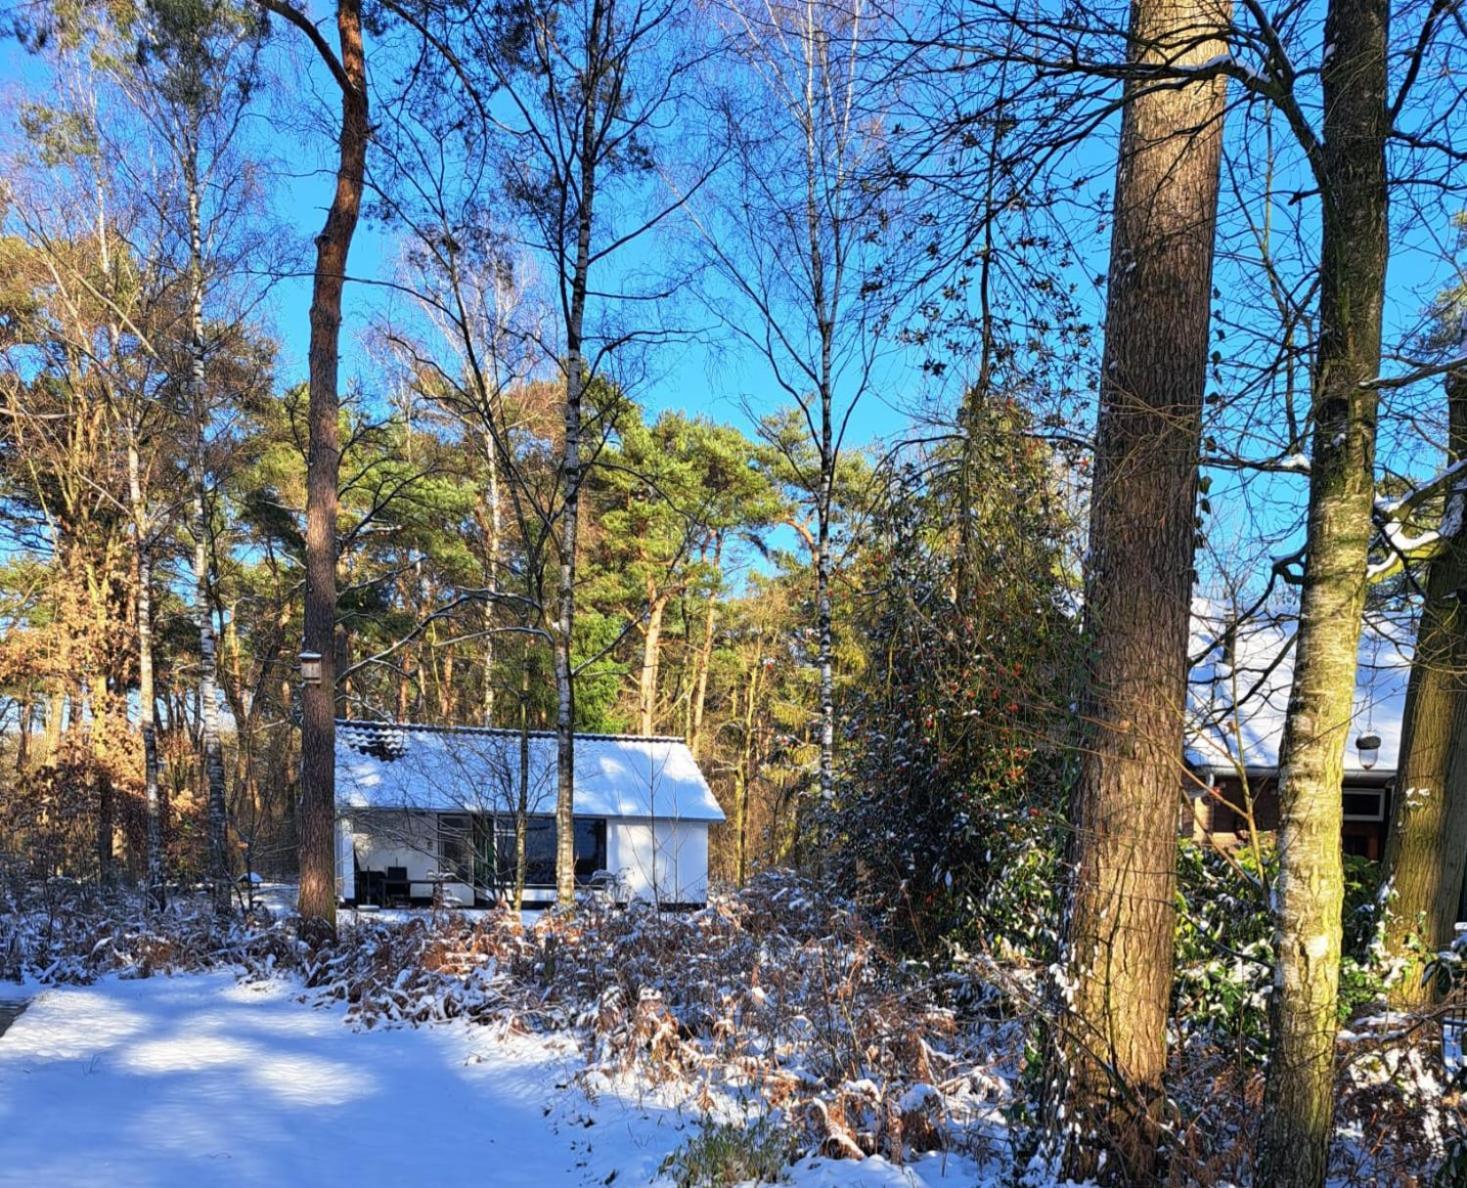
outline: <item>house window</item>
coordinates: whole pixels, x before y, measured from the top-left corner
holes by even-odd
[[[470,817],[462,814],[444,814],[439,816],[439,870],[445,873],[451,872],[458,883],[473,884],[473,849]]]
[[[606,820],[583,818],[576,818],[574,822],[575,877],[578,883],[587,883],[596,871],[605,869],[607,864]]]
[[[1343,819],[1347,821],[1358,821],[1379,822],[1384,820],[1384,791],[1380,789],[1346,789],[1342,796]]]
[[[527,821],[526,842],[526,885],[532,887],[551,887],[555,886],[556,834],[554,817],[548,816],[530,816]],[[606,867],[606,821],[597,819],[575,818],[574,824],[575,877],[578,883],[587,883],[594,872]],[[513,816],[501,816],[496,819],[497,866],[507,884],[513,882],[515,867],[515,825]]]

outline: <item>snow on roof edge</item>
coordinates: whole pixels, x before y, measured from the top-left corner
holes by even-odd
[[[343,808],[442,811],[509,811],[519,791],[519,731],[514,729],[352,720],[339,720],[335,753],[339,805]],[[576,732],[575,739],[575,808],[578,816],[716,822],[727,819],[685,741],[677,737]],[[530,731],[529,811],[539,814],[553,806],[556,778],[555,732]]]

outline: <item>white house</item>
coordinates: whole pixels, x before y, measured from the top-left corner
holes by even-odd
[[[450,902],[468,905],[499,900],[512,888],[515,866],[515,809],[522,791],[528,810],[526,903],[554,901],[556,744],[553,732],[531,732],[523,755],[521,733],[515,730],[338,721],[336,740],[337,858],[339,896],[346,902],[431,901],[439,892]],[[580,733],[575,740],[574,803],[576,878],[584,886],[604,870],[621,899],[641,898],[666,906],[698,905],[707,901],[709,826],[725,818],[688,747],[681,739]]]
[[[1200,658],[1189,677],[1189,719],[1186,758],[1194,778],[1186,783],[1194,797],[1194,830],[1227,840],[1246,831],[1246,818],[1238,810],[1247,797],[1252,800],[1254,826],[1263,831],[1277,829],[1279,757],[1293,678],[1294,624],[1265,617],[1240,624],[1202,604],[1194,607],[1191,653]],[[1377,860],[1384,854],[1411,661],[1410,634],[1387,623],[1372,623],[1362,632],[1355,697],[1343,737],[1342,840],[1346,852]],[[1207,786],[1213,796],[1195,795]]]

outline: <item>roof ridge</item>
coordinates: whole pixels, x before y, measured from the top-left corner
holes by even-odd
[[[336,719],[337,728],[351,730],[387,730],[455,734],[467,734],[520,737],[520,729],[513,728],[415,723],[401,723],[378,720],[358,719]],[[600,732],[576,731],[573,738],[606,741],[653,742],[687,744],[682,736],[666,736]],[[557,731],[539,729],[528,731],[529,737],[550,738],[557,737]]]

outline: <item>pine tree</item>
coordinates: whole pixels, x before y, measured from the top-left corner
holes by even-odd
[[[1064,1024],[1055,1115],[1067,1142],[1068,1164],[1076,1178],[1095,1172],[1105,1143],[1114,1146],[1137,1181],[1152,1175],[1162,1105],[1172,961],[1176,847],[1202,406],[1205,382],[1225,79],[1153,86],[1142,75],[1128,83],[1117,175],[1085,603],[1088,672],[1081,712],[1087,732],[1073,805],[1072,880],[1064,937],[1071,1020]],[[1132,9],[1131,64],[1182,68],[1217,57],[1227,12],[1216,4],[1144,0]]]

